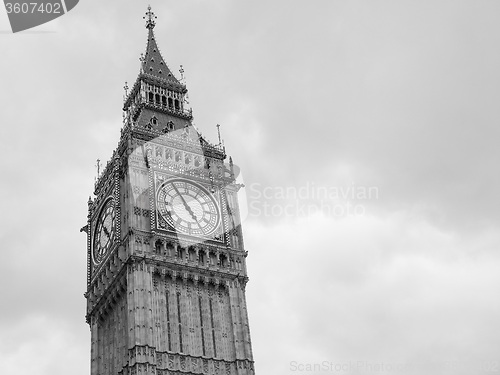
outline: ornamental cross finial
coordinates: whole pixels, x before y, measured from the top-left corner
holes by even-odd
[[[151,10],[151,6],[149,4],[148,7],[148,12],[145,13],[146,16],[142,18],[146,20],[146,28],[151,29],[153,29],[155,26],[155,21],[153,21],[157,18],[155,15]]]

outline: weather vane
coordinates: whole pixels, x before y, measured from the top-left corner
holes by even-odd
[[[157,18],[155,15],[151,10],[151,6],[149,4],[148,7],[148,12],[145,13],[146,16],[142,18],[146,20],[146,28],[151,28],[151,29],[155,27],[155,21],[153,21]]]

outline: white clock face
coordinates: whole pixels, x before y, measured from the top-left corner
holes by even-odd
[[[92,256],[93,260],[96,265],[100,264],[104,258],[112,244],[115,232],[115,212],[113,206],[113,200],[109,199],[102,209],[97,221],[94,233],[93,247]]]
[[[185,234],[207,236],[216,231],[220,224],[220,214],[218,206],[213,196],[203,187],[190,181],[182,179],[171,179],[162,184],[158,190],[157,197],[157,205],[159,214],[175,229]]]

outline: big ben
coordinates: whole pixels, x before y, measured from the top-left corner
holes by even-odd
[[[134,84],[127,89],[123,107],[124,119],[118,144],[96,181],[94,195],[88,200],[87,245],[87,305],[86,318],[91,330],[91,375],[174,374],[203,374],[246,375],[254,374],[254,368],[245,295],[247,281],[246,260],[247,252],[244,248],[237,195],[241,185],[236,182],[236,169],[221,143],[212,144],[201,135],[193,124],[193,114],[186,101],[187,89],[184,82],[175,77],[160,53],[154,34],[155,17],[149,7],[146,14],[147,48],[141,59],[140,72]]]

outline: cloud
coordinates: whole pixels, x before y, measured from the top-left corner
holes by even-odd
[[[427,374],[440,374],[447,362],[467,360],[469,364],[499,360],[494,348],[499,345],[491,330],[500,305],[495,302],[496,288],[500,280],[497,271],[500,261],[495,251],[499,238],[485,246],[482,252],[471,252],[470,243],[464,244],[460,236],[447,232],[407,213],[398,213],[383,219],[371,216],[336,220],[319,215],[270,226],[262,226],[255,222],[246,224],[246,243],[249,250],[248,265],[251,279],[248,288],[248,302],[252,331],[261,340],[272,335],[276,341],[276,349],[272,353],[261,350],[265,345],[254,338],[255,354],[260,360],[258,367],[273,368],[276,374],[290,373],[290,362],[344,362],[397,363],[409,365],[428,366]],[[462,364],[456,373],[468,373],[467,364]],[[260,269],[257,275],[251,270]]]
[[[183,63],[196,125],[208,139],[217,142],[216,123],[220,123],[226,149],[243,173],[248,194],[253,186],[299,189],[309,183],[324,188],[377,187],[378,199],[358,201],[365,209],[362,215],[329,215],[323,212],[262,217],[251,213],[243,223],[249,270],[248,303],[257,371],[275,374],[290,373],[290,361],[355,360],[441,364],[449,359],[459,361],[451,373],[476,373],[478,362],[497,361],[498,304],[496,295],[499,239],[498,162],[499,41],[498,3],[447,1],[429,3],[381,2],[321,2],[288,5],[285,1],[244,3],[191,1],[152,5],[159,18],[155,31],[161,51],[174,72]],[[124,81],[134,82],[146,40],[142,20],[145,4],[86,1],[47,28],[55,33],[2,34],[0,136],[3,141],[0,160],[1,230],[0,294],[2,298],[0,373],[12,374],[37,373],[54,375],[78,366],[80,373],[88,373],[89,332],[85,322],[86,240],[79,230],[86,222],[88,196],[92,194],[96,159],[107,160],[118,142]],[[295,204],[297,199],[273,199],[273,205]],[[318,208],[320,199],[304,199],[299,202]],[[419,373],[443,373],[434,366]]]
[[[0,358],[0,370],[3,374],[16,375],[23,375],[29,373],[61,375],[67,373],[70,367],[73,374],[87,374],[90,370],[90,358],[85,353],[89,353],[88,344],[91,338],[87,329],[78,329],[64,321],[47,317],[42,315],[36,315],[14,322],[2,329],[2,338],[0,342],[1,353]]]

